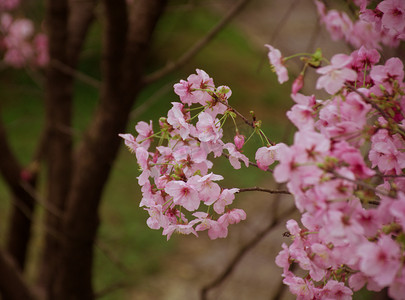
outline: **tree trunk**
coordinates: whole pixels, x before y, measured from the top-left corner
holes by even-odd
[[[25,283],[19,271],[12,258],[8,255],[0,250],[0,292],[3,300],[22,300],[20,299],[28,300],[32,300],[36,299],[32,293],[28,288]]]
[[[56,292],[53,299],[94,299],[92,285],[93,248],[99,223],[98,210],[103,189],[122,140],[117,135],[125,130],[130,111],[135,99],[141,88],[140,84],[145,60],[153,30],[164,8],[166,1],[160,0],[142,0],[135,3],[129,12],[128,18],[126,1],[105,0],[105,6],[106,20],[104,52],[102,65],[103,75],[100,103],[94,118],[75,155],[74,160],[71,187],[68,195],[63,223],[63,242],[61,250],[62,255],[56,285]]]

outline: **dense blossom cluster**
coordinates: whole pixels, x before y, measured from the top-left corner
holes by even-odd
[[[301,299],[351,299],[353,292],[365,287],[373,292],[388,287],[389,296],[395,299],[405,299],[405,177],[403,171],[405,167],[405,88],[403,62],[398,58],[390,58],[379,64],[380,55],[374,47],[378,47],[378,42],[393,45],[400,39],[404,39],[405,13],[404,1],[383,1],[371,12],[378,13],[380,19],[373,19],[373,31],[378,37],[357,32],[358,27],[354,26],[343,12],[331,11],[326,14],[322,2],[316,1],[324,22],[334,38],[346,36],[348,42],[360,47],[349,55],[336,54],[326,66],[317,68],[318,78],[315,88],[324,90],[331,96],[326,100],[317,100],[314,95],[306,96],[298,93],[303,83],[302,73],[294,82],[292,98],[296,103],[286,115],[298,129],[292,145],[277,144],[279,149],[276,154],[279,163],[274,170],[274,178],[279,182],[286,182],[302,215],[302,229],[294,219],[287,222],[287,228],[294,241],[290,246],[283,244],[283,249],[276,258],[276,264],[283,268],[284,283],[289,286],[291,292]],[[278,50],[271,46],[270,52],[275,51],[280,62],[273,64],[274,54],[269,53],[269,58],[281,80],[285,81],[285,60]],[[304,277],[296,276],[291,270],[292,264],[298,264],[300,268],[308,272]],[[362,19],[372,11],[366,8],[366,1],[359,1],[360,11]],[[319,52],[305,61],[309,64],[319,62]],[[363,41],[355,41],[361,35]]]
[[[17,8],[19,4],[19,0],[0,0],[0,54],[4,63],[13,67],[18,68],[29,66],[36,66],[43,67],[49,62],[48,49],[48,40],[46,35],[42,33],[35,34],[34,22],[26,18],[14,18],[11,14],[6,12]]]
[[[209,171],[214,164],[207,158],[211,155],[216,158],[224,153],[228,156],[231,165],[236,169],[241,169],[241,161],[246,167],[250,164],[248,159],[240,150],[244,142],[244,138],[241,134],[235,135],[235,143],[226,143],[222,141],[223,133],[221,126],[226,118],[232,114],[227,105],[232,90],[225,86],[215,87],[213,80],[203,71],[197,69],[197,74],[190,75],[186,81],[182,80],[174,86],[175,93],[180,97],[181,102],[173,102],[172,107],[165,118],[161,118],[159,122],[160,130],[157,134],[153,133],[152,124],[141,121],[135,127],[138,134],[135,138],[130,134],[122,134],[126,145],[135,153],[142,172],[137,181],[142,187],[143,196],[140,205],[148,211],[150,216],[147,222],[148,226],[153,229],[163,228],[163,233],[169,239],[173,232],[188,234],[192,233],[196,235],[198,231],[208,230],[208,234],[211,239],[222,238],[227,236],[229,224],[237,223],[246,218],[245,212],[241,209],[229,209],[239,189],[234,188],[230,189],[222,188],[216,183],[224,178]],[[147,151],[155,138],[159,138],[159,142],[154,151]],[[196,109],[198,113],[191,115]]]
[[[333,9],[328,11],[323,3],[319,0],[315,0],[321,21],[326,27],[333,40],[343,39],[354,47],[359,48],[363,46],[380,49],[381,44],[389,46],[398,46],[400,41],[405,39],[405,1],[401,0],[388,0],[382,1],[374,8],[369,8],[369,0],[360,0],[354,1],[359,7],[359,20],[352,21],[346,12],[338,11]]]
[[[351,299],[354,292],[364,287],[372,291],[379,291],[386,287],[392,299],[405,299],[405,146],[405,95],[404,66],[399,58],[393,57],[382,61],[379,51],[381,44],[395,46],[405,38],[405,2],[398,0],[384,0],[371,9],[366,0],[357,0],[360,21],[351,21],[347,14],[333,10],[327,11],[322,1],[315,1],[322,21],[335,39],[343,38],[357,48],[350,54],[336,54],[328,61],[319,50],[302,58],[305,67],[293,83],[291,96],[295,103],[287,113],[287,117],[297,128],[292,145],[270,143],[257,149],[255,157],[258,169],[266,170],[277,161],[273,171],[275,180],[286,185],[302,215],[300,226],[296,220],[289,220],[286,225],[293,242],[289,245],[284,243],[275,263],[283,269],[283,281],[299,299]],[[227,103],[230,93],[229,87],[215,87],[212,79],[204,71],[199,70],[173,87],[181,102],[175,102],[167,117],[160,120],[160,132],[154,135],[151,123],[140,122],[136,127],[137,137],[127,134],[122,135],[127,146],[136,154],[142,173],[138,178],[143,194],[141,204],[149,213],[148,226],[155,229],[163,228],[163,233],[169,237],[174,232],[197,234],[201,230],[207,230],[210,238],[226,237],[227,226],[245,219],[246,215],[241,209],[229,209],[239,189],[223,189],[216,183],[223,177],[209,172],[213,163],[207,159],[208,155],[215,157],[225,154],[235,169],[239,169],[242,161],[247,167],[250,160],[241,152],[245,139],[237,133],[233,143],[222,142],[222,121],[232,114],[233,109]],[[270,62],[280,83],[288,81],[287,60],[296,57],[284,58],[280,51],[271,45],[266,45]],[[316,89],[324,90],[329,96],[322,100],[299,93],[303,86],[305,71],[313,66],[319,76],[316,83]],[[160,136],[160,141],[154,152],[148,150],[154,137]],[[303,277],[293,273],[293,263],[306,272]],[[201,105],[197,114],[191,115],[195,104]],[[192,216],[190,220],[185,216],[185,212]],[[202,206],[207,212],[198,211]]]

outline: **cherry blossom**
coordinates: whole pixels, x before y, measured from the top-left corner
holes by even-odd
[[[287,81],[288,81],[288,72],[286,67],[285,67],[283,58],[280,51],[272,46],[267,44],[265,45],[269,50],[268,57],[270,61],[270,64],[273,66],[278,78],[279,83],[281,84]]]
[[[351,63],[352,59],[351,57],[343,54],[338,54],[333,56],[331,60],[331,65],[330,65],[317,69],[317,73],[324,75],[319,77],[316,85],[316,89],[320,89],[324,88],[328,93],[332,95],[339,91],[342,88],[345,81],[354,81],[357,77],[357,73],[346,67]]]

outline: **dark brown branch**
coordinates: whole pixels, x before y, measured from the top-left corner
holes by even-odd
[[[268,193],[273,194],[292,194],[288,191],[280,190],[273,190],[257,187],[253,187],[251,188],[240,188],[238,193],[244,192],[255,191],[259,191]]]
[[[34,209],[34,201],[30,194],[25,191],[20,184],[22,168],[16,158],[9,145],[3,122],[0,119],[0,171],[12,195],[11,197],[16,205],[12,206],[12,211],[10,215],[9,225],[7,235],[7,251],[15,261],[20,270],[24,269],[26,260],[26,256],[31,234],[31,219]],[[36,180],[36,175],[33,171],[31,178],[26,184],[34,188]]]
[[[88,0],[84,1],[72,0],[68,0],[69,8],[69,15],[67,29],[68,36],[67,45],[67,55],[70,67],[76,65],[89,28],[94,19],[94,11],[97,1],[98,0]],[[76,78],[80,79],[79,77]]]
[[[250,0],[240,0],[224,17],[216,26],[209,31],[207,35],[200,40],[191,47],[190,50],[185,53],[174,63],[170,63],[165,67],[160,70],[158,70],[151,74],[146,76],[143,80],[144,84],[149,84],[158,80],[163,77],[180,68],[184,66],[188,62],[202,49],[232,20],[244,7]]]
[[[207,285],[202,288],[200,296],[201,296],[200,300],[206,300],[208,292],[212,289],[220,285],[233,271],[238,264],[247,253],[253,248],[272,230],[285,218],[291,214],[297,209],[293,206],[279,216],[273,218],[272,222],[265,228],[261,231],[251,240],[244,246],[242,247],[228,264],[224,271],[217,277]]]
[[[0,292],[3,300],[17,300],[21,299],[28,300],[35,300],[36,298],[33,293],[27,285],[24,280],[20,272],[17,267],[14,263],[12,258],[0,249]]]

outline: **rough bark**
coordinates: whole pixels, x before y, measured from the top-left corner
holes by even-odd
[[[93,246],[99,222],[98,211],[102,193],[120,144],[119,133],[124,131],[130,111],[140,87],[139,83],[141,78],[146,55],[154,27],[167,1],[159,0],[147,0],[137,1],[127,18],[127,7],[125,1],[105,0],[106,24],[104,42],[104,51],[102,64],[103,80],[99,105],[94,118],[75,155],[74,159],[71,188],[69,192],[63,225],[64,238],[63,242],[61,266],[57,278],[55,299],[93,299],[92,281]]]

